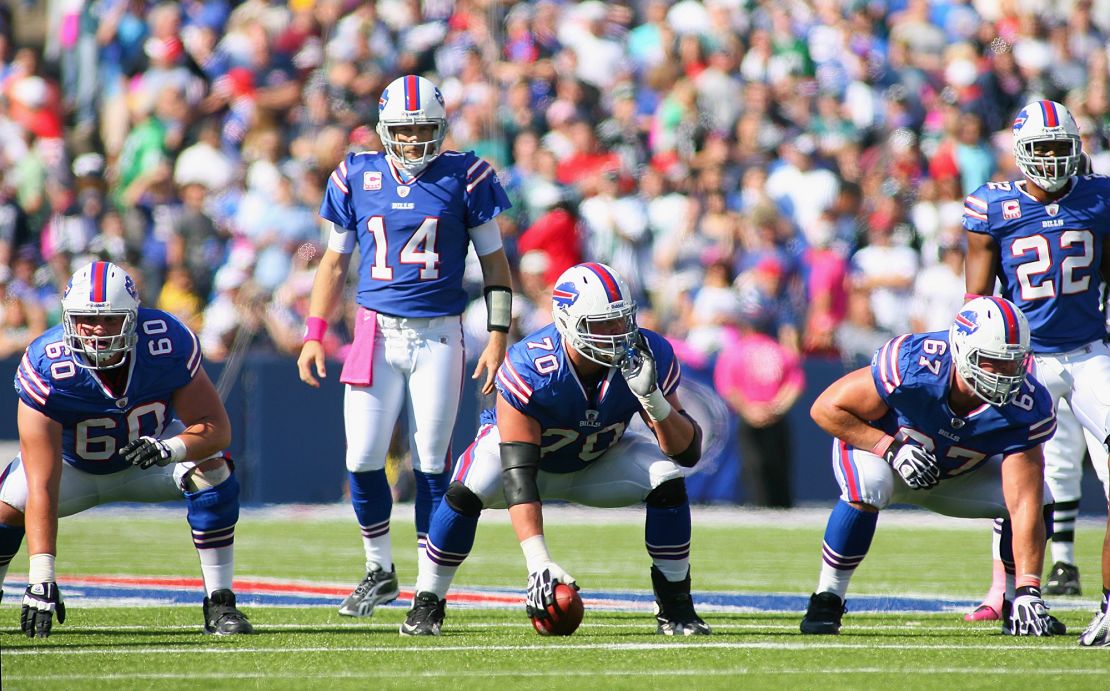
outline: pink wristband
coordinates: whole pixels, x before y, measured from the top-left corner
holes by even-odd
[[[1024,574],[1016,578],[1015,587],[1029,587],[1040,588],[1041,582],[1040,577],[1034,574]]]
[[[970,301],[979,297],[983,297],[982,295],[973,293],[964,293],[964,301],[966,302]]]
[[[328,324],[323,318],[309,316],[306,320],[305,330],[303,340],[304,342],[313,341],[322,341],[327,329]]]
[[[895,440],[891,435],[885,435],[872,447],[871,452],[877,456],[883,456]]]

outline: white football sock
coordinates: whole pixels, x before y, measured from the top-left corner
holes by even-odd
[[[663,575],[668,582],[677,582],[685,579],[689,571],[689,558],[684,559],[653,559],[653,564]]]
[[[418,575],[414,589],[414,594],[420,592],[433,592],[440,600],[445,599],[453,579],[459,567],[455,566],[446,566],[432,561],[426,554],[425,550],[420,550],[419,557]]]
[[[363,542],[366,559],[366,566],[367,572],[371,571],[378,566],[387,571],[392,570],[393,566],[391,538],[390,533],[386,532],[385,534],[375,537],[367,537],[363,535]]]
[[[217,590],[224,589],[232,589],[232,585],[234,565],[234,544],[223,547],[208,549],[198,549],[197,552],[200,559],[201,569],[206,591],[208,595]]]
[[[815,593],[830,592],[835,594],[843,601],[855,570],[841,570],[833,567],[826,563],[822,562],[818,585]]]

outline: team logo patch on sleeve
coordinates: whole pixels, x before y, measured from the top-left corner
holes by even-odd
[[[564,307],[568,307],[574,304],[579,296],[577,289],[572,282],[565,282],[553,288],[553,301],[560,306]]]
[[[978,330],[979,326],[976,313],[972,310],[966,310],[958,314],[955,319],[955,324],[958,332],[965,335],[970,335],[974,333]]]
[[[364,172],[363,177],[363,189],[366,191],[382,190],[382,173],[378,172]]]
[[[1002,203],[1003,218],[1008,220],[1020,218],[1021,214],[1020,202],[1017,200],[1007,200]]]

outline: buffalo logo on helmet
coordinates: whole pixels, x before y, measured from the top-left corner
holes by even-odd
[[[961,312],[956,316],[955,321],[956,328],[959,333],[969,336],[977,331],[979,328],[977,313],[973,310],[966,310]]]
[[[1012,132],[1015,134],[1020,130],[1027,120],[1028,116],[1024,108],[1016,117],[1013,122],[1012,128]]]
[[[553,290],[553,301],[559,306],[563,308],[567,308],[575,303],[580,295],[572,280],[557,285]]]
[[[380,97],[378,105],[379,111],[383,110],[386,106],[388,102],[389,98],[389,93],[388,89],[384,89]]]
[[[125,275],[125,288],[131,297],[137,300],[139,299],[136,287],[132,279],[129,275]]]

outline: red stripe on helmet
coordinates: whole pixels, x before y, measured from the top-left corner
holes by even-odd
[[[1061,124],[1054,105],[1052,101],[1044,100],[1040,102],[1040,104],[1044,118],[1045,127],[1057,127]]]
[[[410,111],[420,110],[420,105],[419,82],[418,77],[414,75],[409,75],[405,77],[405,110]]]
[[[998,306],[1003,316],[1007,331],[1006,343],[1013,345],[1019,344],[1019,330],[1017,317],[1011,304],[1006,301],[996,297],[991,297],[992,301]]]
[[[107,301],[106,292],[106,288],[109,264],[106,262],[95,262],[91,270],[92,280],[90,299],[91,302],[99,303]]]
[[[601,281],[610,303],[620,301],[624,298],[621,294],[619,286],[616,280],[607,269],[598,263],[590,262],[582,265],[597,275]]]

